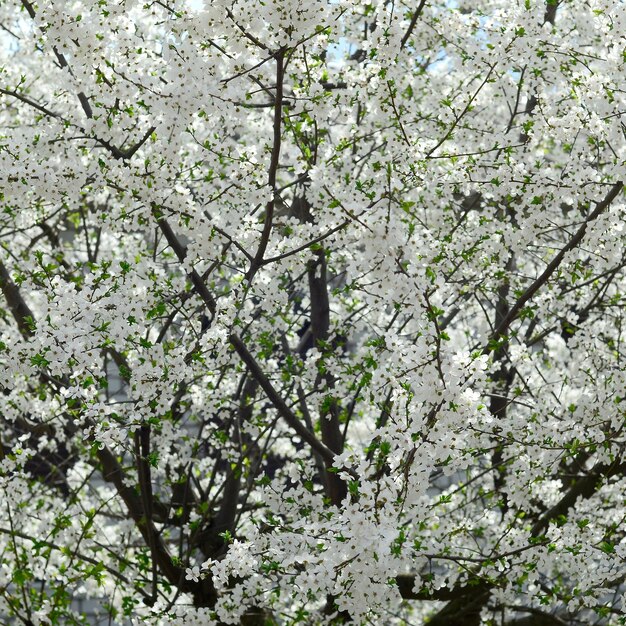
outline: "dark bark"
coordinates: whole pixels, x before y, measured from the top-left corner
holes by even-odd
[[[0,288],[4,296],[5,300],[22,336],[26,338],[31,337],[34,333],[34,318],[31,310],[22,297],[19,289],[13,281],[4,264],[0,261]]]
[[[307,269],[308,275],[311,309],[311,328],[313,344],[323,353],[329,353],[331,347],[329,341],[330,314],[325,253],[323,249],[316,251],[316,260],[309,262]],[[316,386],[322,385],[327,394],[328,402],[320,412],[320,422],[322,442],[337,455],[343,451],[343,440],[340,425],[340,415],[341,409],[334,392],[335,380],[325,367],[325,373],[318,375]],[[332,503],[339,506],[347,492],[345,482],[330,470],[334,463],[326,461],[326,482],[328,489],[328,495]]]

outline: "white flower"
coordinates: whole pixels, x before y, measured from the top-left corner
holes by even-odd
[[[200,578],[200,567],[196,565],[194,566],[186,569],[186,574],[185,579],[187,580],[191,580],[195,582],[198,582]]]

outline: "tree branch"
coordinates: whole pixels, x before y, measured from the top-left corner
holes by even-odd
[[[103,147],[107,148],[114,158],[120,160],[126,160],[131,158],[145,143],[156,129],[157,128],[153,126],[148,129],[140,140],[136,144],[125,150],[123,150],[102,139],[96,139]]]
[[[106,446],[97,450],[97,455],[102,467],[103,478],[107,481],[112,482],[126,506],[128,513],[148,545],[153,543],[154,547],[153,559],[155,558],[160,570],[169,582],[183,591],[189,592],[203,604],[207,600],[211,606],[217,600],[217,594],[210,579],[195,583],[184,579],[184,570],[180,567],[175,565],[167,549],[158,535],[152,522],[147,519],[141,500],[133,488],[126,485],[124,473],[116,458]]]
[[[310,298],[311,331],[314,345],[323,352],[328,352],[329,347],[325,344],[329,339],[330,316],[326,267],[325,251],[322,249],[315,252],[316,260],[309,261],[307,268]],[[332,394],[330,405],[320,413],[320,424],[323,444],[338,455],[343,451],[343,443],[339,420],[340,408],[336,399]],[[328,494],[333,504],[339,505],[346,494],[346,485],[336,474],[327,470],[333,466],[326,463]],[[315,387],[323,380],[328,391],[332,393],[334,385],[334,377],[328,372],[324,374],[318,374]]]
[[[155,532],[153,521],[152,507],[153,501],[151,472],[148,457],[150,453],[150,424],[142,424],[139,429],[135,432],[135,454],[137,465],[138,480],[142,502],[148,539],[148,543],[152,557],[152,591],[151,602],[156,602],[157,596],[157,564],[159,557],[157,552]]]
[[[88,99],[84,92],[78,92],[77,97],[87,118],[91,119],[94,116]],[[62,69],[67,68],[68,72],[73,76],[71,69],[64,55],[59,51],[57,47],[53,45],[52,49]],[[36,14],[33,5],[27,0],[21,0],[22,4],[28,13],[31,19],[35,20]]]
[[[229,339],[234,348],[248,368],[253,377],[257,380],[269,399],[288,425],[295,431],[297,435],[322,457],[329,467],[334,463],[335,453],[320,441],[301,423],[299,419],[291,410],[262,371],[258,364],[243,342],[236,334],[232,334]]]
[[[401,41],[400,49],[402,49],[407,43],[410,38],[419,18],[421,15],[426,3],[426,0],[421,0],[420,3],[414,12],[411,21],[407,30]]]
[[[415,582],[415,576],[408,574],[396,576],[396,584],[402,598],[406,600],[437,601],[449,601],[463,598],[490,588],[490,585],[481,579],[476,578],[467,583],[463,586],[450,588],[442,588],[435,590],[425,588],[415,591],[413,589]]]
[[[615,183],[602,201],[598,202],[595,209],[591,212],[579,229],[548,265],[544,271],[526,290],[517,300],[504,318],[490,336],[488,346],[484,348],[483,353],[488,354],[491,350],[491,343],[502,338],[525,305],[543,285],[545,285],[551,276],[558,268],[567,252],[575,248],[583,238],[586,232],[588,225],[592,222],[608,208],[622,190],[623,186],[622,182]]]
[[[4,264],[0,260],[0,288],[2,292],[13,317],[17,324],[21,335],[25,338],[32,337],[34,333],[33,323],[34,319],[33,314],[31,310],[22,297],[18,287],[11,278]]]
[[[60,118],[61,116],[54,112],[39,104],[33,100],[21,94],[15,90],[8,90],[0,87],[0,93],[9,96],[13,97],[34,108],[42,113],[48,117],[55,118]]]
[[[276,181],[281,145],[284,68],[284,60],[285,50],[281,48],[276,55],[276,82],[274,106],[273,137],[273,142],[268,177],[268,185],[272,191],[272,198],[266,205],[264,225],[259,246],[247,274],[247,280],[250,282],[262,264],[264,255],[269,241],[273,223],[273,217],[276,199]]]
[[[593,496],[597,489],[601,480],[623,472],[626,468],[623,464],[615,463],[611,465],[602,464],[597,466],[588,474],[574,482],[559,501],[541,516],[532,527],[531,532],[532,537],[540,536],[548,527],[551,521],[556,519],[565,514],[572,508],[579,497],[587,499]]]
[[[156,207],[153,207],[153,214],[161,231],[172,249],[181,263],[185,260],[187,253],[186,247],[182,245],[167,221],[158,211]],[[187,273],[196,290],[207,307],[213,317],[216,312],[216,302],[201,276],[193,269]]]

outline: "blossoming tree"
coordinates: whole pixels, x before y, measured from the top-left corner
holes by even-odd
[[[4,0],[0,5],[0,440],[0,617],[27,626],[98,623],[77,610],[77,598],[95,600],[103,624],[427,624],[434,626],[542,626],[626,623],[626,503],[624,314],[626,281],[625,214],[626,5],[618,0],[313,0],[309,2],[221,0]]]

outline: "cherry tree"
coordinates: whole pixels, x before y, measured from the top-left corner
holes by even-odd
[[[624,208],[626,81],[626,5],[619,0],[264,0],[4,0],[0,5],[0,502],[0,617],[27,626],[66,624],[428,624],[432,626],[626,624],[626,470],[624,326],[626,267]],[[96,615],[80,612],[80,598],[96,602]]]

